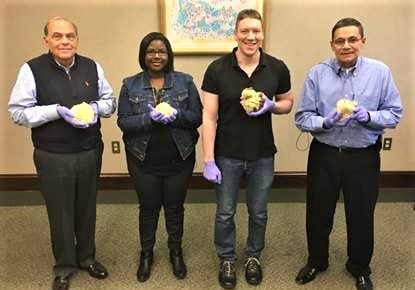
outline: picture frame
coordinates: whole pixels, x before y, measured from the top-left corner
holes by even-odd
[[[265,0],[159,0],[159,7],[160,31],[170,40],[174,54],[184,54],[193,55],[197,54],[204,55],[229,53],[237,45],[234,39],[234,27],[237,15],[240,10],[250,8],[257,10],[262,15],[263,29],[265,29],[264,8]]]

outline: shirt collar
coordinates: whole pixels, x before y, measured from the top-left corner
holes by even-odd
[[[231,65],[234,67],[239,67],[236,56],[236,52],[238,48],[239,47],[234,47],[231,54]],[[266,66],[266,62],[264,58],[264,54],[262,49],[261,47],[259,48],[260,54],[260,58],[258,66]]]
[[[75,61],[77,56],[76,53],[74,56],[71,64],[67,67],[64,66],[57,61],[56,60],[53,56],[51,52],[49,51],[48,53],[49,57],[56,65],[64,70],[68,73],[69,73],[70,69],[75,65]]]
[[[74,57],[72,62],[68,67],[64,66],[57,61],[55,59],[56,64],[63,69],[64,69],[68,74],[70,70],[74,65],[75,61],[75,57]]]
[[[355,74],[357,74],[361,66],[362,61],[362,57],[360,55],[357,60],[355,65],[353,67],[349,68],[346,69],[346,68],[341,67],[337,60],[337,59],[334,58],[330,61],[332,66],[335,68],[335,71],[339,76],[341,72],[348,72],[350,71],[354,73]]]

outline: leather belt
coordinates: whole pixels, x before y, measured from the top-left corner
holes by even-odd
[[[381,147],[381,139],[379,138],[376,143],[367,147],[359,148],[351,147],[347,147],[343,146],[339,147],[332,146],[321,142],[314,138],[314,140],[313,141],[319,144],[319,145],[333,149],[339,152],[350,153],[354,153],[361,152],[369,150],[374,150],[379,151]]]

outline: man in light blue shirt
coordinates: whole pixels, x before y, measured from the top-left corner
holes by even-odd
[[[385,128],[395,128],[402,116],[402,106],[400,96],[388,67],[379,61],[359,56],[366,40],[361,23],[354,18],[345,18],[338,21],[332,29],[331,47],[336,57],[317,64],[311,69],[306,78],[295,117],[296,126],[302,131],[311,133],[314,137],[310,147],[307,171],[307,236],[309,257],[306,266],[301,269],[296,278],[297,283],[304,284],[313,280],[319,272],[326,270],[329,256],[329,236],[332,229],[334,212],[341,188],[343,193],[348,237],[346,269],[356,278],[356,289],[374,289],[369,276],[371,272],[369,265],[373,254],[373,234],[374,211],[379,189],[381,137]],[[336,109],[336,104],[340,99],[344,99],[355,107],[351,114],[346,116]]]

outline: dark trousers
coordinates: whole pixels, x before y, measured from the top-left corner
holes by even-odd
[[[334,213],[341,188],[343,193],[347,228],[347,248],[348,260],[346,264],[347,270],[355,276],[371,274],[369,265],[372,257],[374,244],[374,212],[379,189],[380,161],[379,150],[377,145],[366,148],[343,150],[323,144],[314,139],[310,147],[307,171],[307,203],[306,222],[309,257],[309,264],[324,269],[328,267],[329,249],[329,236],[332,230]]]
[[[163,206],[165,215],[166,228],[168,235],[168,249],[173,250],[180,249],[183,234],[184,212],[184,203],[190,178],[192,174],[194,165],[181,171],[174,175],[160,176],[147,173],[137,166],[137,160],[127,152],[127,159],[128,169],[131,176],[137,193],[139,204],[139,229],[141,249],[144,253],[148,253],[152,251],[155,243],[157,226],[161,207]]]
[[[41,192],[45,201],[49,220],[52,248],[55,261],[54,271],[55,275],[68,276],[77,270],[79,265],[87,266],[95,261],[95,233],[96,211],[97,177],[100,171],[102,148],[77,153],[59,154],[34,149],[34,161],[39,179]]]

